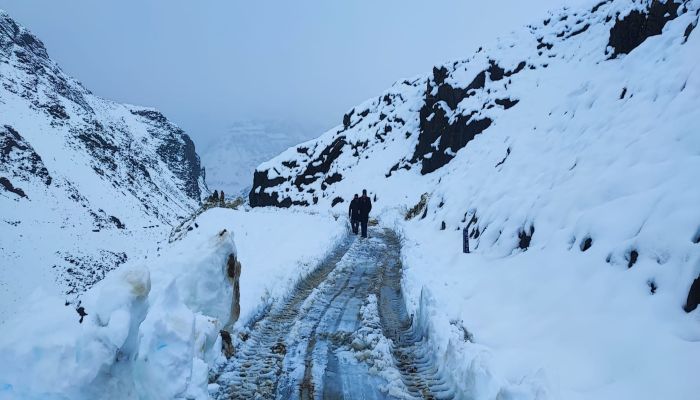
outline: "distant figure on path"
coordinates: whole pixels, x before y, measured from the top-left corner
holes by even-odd
[[[361,227],[361,236],[366,239],[367,236],[367,226],[372,205],[370,198],[367,195],[367,190],[363,188],[362,195],[358,200],[359,211]]]
[[[359,200],[358,194],[355,194],[353,199],[351,201],[349,207],[349,216],[353,233],[356,235],[358,234],[360,221]]]

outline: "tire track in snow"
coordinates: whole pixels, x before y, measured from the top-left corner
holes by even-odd
[[[276,397],[277,385],[287,350],[285,339],[299,317],[299,310],[312,294],[328,277],[346,252],[351,243],[348,237],[311,273],[298,284],[287,299],[280,304],[272,307],[267,314],[253,325],[248,339],[237,348],[235,356],[226,364],[222,372],[216,380],[220,387],[220,391],[213,396],[219,399],[271,399]]]
[[[423,328],[413,324],[413,319],[407,312],[401,286],[402,267],[400,259],[400,241],[396,234],[388,229],[381,234],[388,249],[383,253],[383,266],[380,271],[381,277],[381,287],[378,294],[379,304],[379,313],[384,335],[393,341],[392,351],[395,363],[401,373],[403,382],[412,396],[424,399],[449,400],[457,397],[453,385],[439,367],[431,347],[427,341],[427,335]]]
[[[327,370],[328,362],[332,358],[332,368],[338,368],[337,349],[347,345],[352,333],[352,324],[357,328],[359,323],[358,306],[372,294],[377,296],[381,332],[393,342],[391,357],[401,377],[401,398],[450,399],[455,398],[453,387],[438,367],[422,331],[414,326],[406,311],[401,285],[400,242],[395,233],[389,230],[371,229],[371,240],[346,240],[312,273],[297,286],[288,299],[272,309],[252,327],[249,339],[238,346],[237,353],[227,364],[216,382],[221,386],[215,397],[219,399],[307,399],[322,398],[333,392],[333,397],[352,398],[395,398],[379,391],[384,378],[369,375],[368,366],[343,364],[338,371]],[[348,385],[358,388],[348,391]]]

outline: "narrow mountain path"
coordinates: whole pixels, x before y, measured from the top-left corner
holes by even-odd
[[[413,324],[406,310],[401,285],[400,241],[393,231],[371,228],[369,240],[349,236],[313,272],[297,285],[288,298],[275,305],[251,327],[246,339],[237,344],[236,352],[216,378],[219,389],[214,397],[220,399],[449,399],[456,397],[449,382],[441,371],[425,341],[424,335]]]

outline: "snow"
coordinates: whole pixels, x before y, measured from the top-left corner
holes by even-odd
[[[348,114],[350,121],[259,166],[257,170],[282,179],[276,187],[254,188],[255,192],[277,193],[313,205],[305,209],[211,209],[189,222],[187,234],[167,245],[158,233],[125,233],[141,252],[79,297],[88,314],[80,325],[74,303],[68,307],[47,278],[22,281],[18,288],[40,287],[27,301],[11,303],[17,314],[2,325],[7,331],[0,339],[0,398],[94,398],[105,394],[117,398],[206,398],[208,368],[220,360],[218,329],[231,326],[236,299],[226,268],[229,255],[235,254],[241,263],[239,318],[233,326],[242,329],[268,306],[282,298],[346,234],[344,202],[334,209],[330,203],[338,196],[347,199],[364,187],[376,197],[373,215],[402,235],[403,285],[409,309],[433,350],[465,397],[476,399],[696,399],[700,384],[693,374],[700,355],[700,311],[683,312],[690,284],[700,273],[700,247],[694,241],[700,226],[699,150],[700,76],[697,67],[700,39],[695,31],[685,41],[683,33],[689,24],[696,24],[700,1],[685,2],[687,10],[631,52],[609,60],[606,49],[610,28],[617,18],[650,3],[615,0],[590,13],[590,7],[550,14],[551,23],[533,26],[502,39],[467,60],[445,64],[452,87],[464,87],[493,60],[509,72],[522,60],[528,66],[508,79],[486,79],[485,89],[475,90],[452,109],[445,102],[439,103],[453,123],[460,114],[493,119],[493,124],[460,149],[448,148],[453,160],[429,174],[420,174],[420,162],[412,159],[418,140],[426,85],[436,83],[434,74],[398,83],[377,98],[367,100]],[[116,239],[100,232],[86,240],[89,221],[70,222],[80,234],[61,236],[59,229],[37,230],[46,215],[39,211],[33,224],[2,235],[3,247],[12,240],[22,243],[22,262],[34,261],[32,253],[46,240],[63,247],[79,239],[105,246]],[[376,299],[370,298],[361,310],[362,328],[355,333],[357,356],[397,385],[386,389],[401,392],[394,371],[386,365],[389,344],[376,328]],[[312,183],[294,184],[310,165],[322,166],[327,148],[342,135],[348,146]],[[426,192],[427,208],[408,221],[404,215]],[[15,206],[5,221],[26,220],[30,212]],[[462,254],[462,229],[469,230],[471,254]],[[323,178],[337,172],[343,175],[340,181],[326,186]],[[520,102],[507,110],[494,102],[506,98]],[[127,212],[135,203],[115,201],[114,208]],[[589,21],[592,25],[578,36],[565,36]],[[439,158],[439,140],[424,161]],[[554,48],[536,49],[539,37]],[[107,199],[97,188],[85,196]],[[27,188],[31,197],[38,196],[40,185]]]
[[[243,266],[240,280],[241,292],[240,304],[242,313],[238,324],[246,323],[253,318],[268,304],[286,295],[298,280],[316,267],[319,262],[348,231],[344,220],[337,220],[330,215],[311,214],[298,210],[275,210],[257,209],[234,211],[215,209],[206,217],[226,219],[229,225],[236,233],[236,245],[239,251],[239,260]]]
[[[419,133],[419,114],[428,81],[434,85],[434,75],[399,83],[381,95],[354,108],[349,126],[339,126],[306,144],[308,155],[292,149],[260,166],[257,171],[275,168],[285,181],[263,190],[311,204],[310,210],[342,212],[347,203],[330,206],[335,197],[347,199],[363,187],[377,197],[372,213],[386,226],[399,230],[404,238],[405,291],[412,310],[430,333],[430,342],[468,398],[695,399],[700,386],[691,369],[700,357],[700,312],[683,312],[691,283],[700,273],[700,246],[693,240],[700,226],[700,188],[697,184],[700,156],[696,121],[700,118],[700,76],[697,67],[700,38],[694,30],[685,42],[684,30],[698,20],[699,1],[687,1],[679,10],[681,15],[666,24],[661,35],[651,36],[629,53],[610,60],[605,50],[614,20],[651,3],[620,1],[605,3],[592,14],[593,0],[583,8],[551,13],[548,24],[539,23],[489,45],[469,59],[445,64],[452,87],[465,87],[493,60],[507,72],[524,60],[527,67],[510,77],[493,81],[487,72],[485,88],[474,91],[447,114],[492,118],[493,124],[460,149],[449,163],[429,174],[420,174],[420,163],[412,160]],[[341,135],[348,144],[323,176],[339,172],[343,179],[322,189],[323,177],[307,184],[296,185],[295,178]],[[424,194],[428,193],[427,211],[406,222],[404,215]],[[471,254],[462,254],[462,231],[469,229]],[[520,101],[507,111],[493,102],[504,98]],[[567,36],[588,22],[591,27],[576,36]],[[537,50],[537,39],[554,46]],[[285,168],[284,161],[296,161],[297,166]],[[473,338],[465,341],[463,327]],[[582,251],[589,237],[592,247]]]
[[[365,303],[360,308],[360,327],[351,334],[352,340],[350,345],[352,356],[359,362],[363,362],[369,365],[369,372],[382,377],[387,383],[380,388],[384,393],[397,398],[413,398],[406,394],[405,386],[401,379],[401,375],[394,363],[392,352],[393,342],[384,336],[380,321],[377,296],[371,293],[367,298]]]
[[[424,311],[430,315],[434,345],[445,358],[457,381],[466,383],[464,389],[476,398],[491,398],[498,393],[526,392],[533,399],[538,391],[547,391],[552,398],[582,399],[593,398],[661,398],[694,399],[698,387],[690,372],[699,356],[700,320],[696,315],[687,317],[671,291],[659,292],[652,296],[647,287],[648,273],[659,269],[655,262],[641,262],[628,272],[626,266],[611,266],[592,253],[559,249],[531,249],[523,253],[503,258],[477,254],[461,254],[444,248],[459,249],[462,238],[452,233],[421,232],[420,228],[407,226],[405,232],[406,288],[411,298],[418,299],[422,290],[428,291],[431,300]],[[450,320],[462,320],[467,330],[474,335],[474,343],[464,343],[458,334],[447,329]],[[671,269],[658,282],[677,279]],[[470,387],[469,382],[480,382],[476,387]]]
[[[242,264],[239,324],[244,324],[258,313],[265,304],[283,296],[298,279],[313,268],[346,232],[346,225],[329,216],[311,215],[295,211],[237,210],[215,208],[200,214],[191,225],[196,227],[146,260],[131,263],[111,273],[82,296],[80,304],[88,314],[81,325],[75,304],[65,305],[63,297],[38,289],[22,309],[3,326],[10,327],[0,340],[0,356],[4,361],[0,369],[0,398],[72,398],[144,398],[155,399],[184,398],[207,399],[208,369],[221,358],[219,331],[232,323],[233,284],[227,276],[227,263],[230,255],[236,255]],[[301,235],[307,240],[290,240]]]
[[[78,82],[65,74],[55,62],[49,58],[39,39],[13,21],[6,13],[0,11],[0,158],[0,175],[26,194],[22,196],[0,188],[0,325],[21,309],[34,287],[41,286],[51,295],[65,294],[71,300],[128,260],[141,259],[159,246],[157,238],[165,237],[174,221],[193,212],[205,187],[199,172],[199,161],[196,154],[185,160],[189,139],[180,129],[152,109],[120,104],[94,96]]]
[[[140,262],[115,270],[83,295],[79,304],[64,304],[64,299],[39,289],[17,316],[5,324],[11,327],[0,340],[0,356],[4,361],[0,369],[1,398],[201,398],[207,398],[208,365],[220,356],[219,329],[230,320],[233,297],[232,283],[226,277],[226,264],[228,257],[236,252],[231,231],[222,232],[215,220],[211,224],[203,223],[201,229],[174,243],[148,262]],[[87,315],[81,324],[76,309],[83,306]]]

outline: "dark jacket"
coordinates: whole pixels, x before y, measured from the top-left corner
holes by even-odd
[[[350,203],[349,208],[349,218],[353,221],[359,221],[360,217],[359,203],[359,199],[360,198],[356,199],[353,198]]]
[[[361,196],[358,200],[359,216],[360,220],[365,221],[369,220],[369,214],[372,208],[371,199],[367,196]]]

